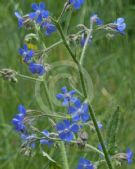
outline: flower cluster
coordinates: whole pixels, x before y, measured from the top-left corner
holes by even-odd
[[[17,132],[18,130],[18,132],[21,131],[21,132],[25,131],[26,127],[24,124],[24,119],[26,115],[26,110],[24,106],[23,105],[19,105],[18,107],[18,111],[19,113],[15,115],[15,116],[12,121],[12,122]]]
[[[45,72],[45,68],[42,64],[36,63],[33,61],[34,51],[32,50],[28,50],[28,47],[25,43],[22,49],[21,47],[19,50],[19,53],[22,57],[24,62],[28,64],[29,65],[29,69],[32,74],[39,74],[37,75],[42,76]]]
[[[32,9],[34,12],[30,12],[30,13],[22,17],[18,12],[15,12],[15,15],[18,19],[18,23],[19,27],[26,26],[28,25],[26,24],[32,24],[32,21],[34,24],[34,22],[40,26],[44,31],[45,29],[45,35],[49,36],[50,35],[54,32],[56,31],[56,29],[55,25],[51,23],[50,15],[48,10],[45,9],[45,4],[44,2],[40,2],[38,5],[38,3],[34,3],[31,5]]]

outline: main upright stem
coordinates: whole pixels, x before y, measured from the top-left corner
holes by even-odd
[[[73,60],[76,64],[77,65],[80,77],[83,91],[85,98],[86,100],[87,98],[87,91],[85,85],[83,73],[81,64],[77,61],[79,60],[76,60],[76,56],[75,56],[67,42],[61,27],[59,23],[57,21],[53,20],[59,32],[65,46],[69,52]],[[105,146],[101,133],[98,127],[98,124],[96,119],[94,109],[93,111],[91,104],[90,106],[90,102],[88,106],[91,117],[92,120],[95,127],[96,132],[100,143],[102,147],[105,158],[107,164],[109,169],[113,169],[113,167],[110,160],[109,155]],[[83,49],[83,56],[85,52]],[[87,45],[85,42],[85,46]],[[88,39],[87,42],[88,44]],[[86,46],[85,49],[86,51]],[[82,55],[81,58],[83,57]]]

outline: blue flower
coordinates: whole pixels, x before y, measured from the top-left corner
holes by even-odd
[[[41,145],[42,144],[45,144],[49,146],[51,146],[53,143],[53,141],[49,140],[46,138],[47,139],[43,138],[40,140]],[[44,136],[49,137],[50,135],[50,133],[46,130],[45,129],[42,133]]]
[[[19,49],[19,53],[23,58],[24,62],[28,63],[34,55],[34,51],[32,50],[28,50],[28,48],[26,44],[24,44],[23,48],[21,48]]]
[[[17,12],[15,12],[15,15],[18,19],[18,25],[20,29],[23,25],[24,21],[24,20],[22,16]]]
[[[93,14],[90,18],[91,22],[95,23],[100,26],[103,25],[103,21],[99,18],[97,14]]]
[[[126,29],[126,25],[125,20],[124,18],[117,18],[117,19],[114,23],[116,27],[116,30],[121,33],[124,34],[124,30]]]
[[[78,98],[74,97],[74,94],[77,92],[74,90],[69,91],[68,92],[67,87],[62,87],[61,89],[62,93],[57,94],[56,97],[58,100],[63,100],[62,105],[65,106],[69,106],[70,102],[74,103],[77,99]]]
[[[131,164],[132,163],[133,153],[130,149],[129,147],[126,152],[126,156],[127,158],[128,164]]]
[[[15,115],[15,116],[12,120],[12,122],[17,132],[18,131],[19,133],[19,131],[23,132],[26,128],[26,127],[23,122],[24,119],[26,115],[26,110],[24,106],[23,105],[19,105],[18,107],[18,111],[19,113]]]
[[[77,169],[94,169],[94,167],[89,160],[85,159],[81,157],[78,164]]]
[[[73,123],[73,124],[68,120],[63,120],[63,121],[57,124],[56,123],[56,128],[59,134],[60,139],[65,141],[69,142],[74,139],[74,133],[77,133],[79,130],[79,126],[77,124]]]
[[[31,12],[29,15],[30,19],[34,20],[38,23],[41,23],[43,20],[43,18],[48,18],[49,14],[49,11],[44,9],[45,7],[45,3],[43,2],[38,3],[40,4],[34,3],[31,5],[32,9],[36,12]]]
[[[32,74],[39,74],[37,75],[42,76],[45,72],[45,68],[42,64],[38,64],[33,62],[29,64],[29,70],[30,70]]]
[[[81,9],[79,8],[83,5],[84,1],[85,0],[71,0],[69,1],[71,5],[72,4],[74,7],[74,9]]]
[[[52,34],[52,33],[56,31],[56,28],[54,24],[47,22],[43,22],[42,25],[42,27],[46,29],[45,34],[48,36]]]
[[[74,103],[76,105],[74,106],[70,106],[68,110],[69,114],[71,114],[72,118],[73,121],[77,121],[82,120],[82,122],[85,122],[89,120],[90,116],[88,110],[88,104],[84,102],[83,105],[79,99]]]

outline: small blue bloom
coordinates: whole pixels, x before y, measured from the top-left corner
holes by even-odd
[[[21,48],[19,49],[19,53],[23,58],[24,62],[28,63],[34,55],[34,51],[32,50],[28,50],[28,48],[26,44],[24,44],[23,48]]]
[[[79,130],[79,126],[77,124],[73,123],[73,124],[68,120],[63,120],[63,121],[57,124],[56,127],[57,130],[59,134],[60,139],[65,141],[69,142],[74,139],[74,133],[77,133]]]
[[[114,23],[116,26],[116,30],[120,33],[124,34],[124,30],[126,29],[126,25],[125,20],[124,18],[117,18],[117,19]]]
[[[38,64],[33,62],[29,64],[29,70],[30,70],[32,74],[39,74],[37,75],[42,76],[45,72],[45,68],[42,64]]]
[[[100,26],[103,25],[103,21],[99,18],[97,14],[93,14],[90,18],[91,22],[95,23]]]
[[[43,2],[38,3],[40,4],[34,3],[31,5],[32,9],[36,12],[31,12],[29,15],[30,19],[34,20],[38,23],[41,23],[42,22],[44,18],[48,18],[49,14],[49,11],[44,9],[45,7],[45,3]]]
[[[130,149],[129,147],[126,152],[126,156],[127,158],[128,164],[131,164],[133,160],[132,161],[133,155],[133,153]]]
[[[74,9],[80,9],[80,7],[84,4],[84,0],[71,0],[69,1],[70,3],[71,4],[74,6]]]
[[[77,169],[94,169],[94,167],[89,160],[85,159],[81,157],[78,164]]]
[[[104,128],[103,127],[102,123],[98,122],[98,128],[100,129]]]
[[[12,122],[17,132],[18,130],[18,132],[21,131],[21,132],[25,131],[26,127],[23,122],[24,119],[26,115],[26,110],[24,106],[23,105],[19,105],[18,107],[18,111],[19,113],[15,115],[15,116],[12,120]]]
[[[68,110],[69,114],[71,114],[72,118],[73,121],[77,121],[82,120],[82,122],[85,122],[89,120],[90,116],[88,110],[88,104],[84,102],[83,105],[79,99],[74,103],[76,105],[74,106],[70,106]]]
[[[65,106],[69,106],[70,102],[73,103],[78,99],[75,97],[74,98],[74,94],[77,92],[74,90],[69,91],[68,92],[67,87],[62,87],[61,89],[62,93],[57,94],[56,97],[58,100],[63,100],[62,105]]]
[[[42,28],[45,28],[46,29],[45,33],[48,37],[49,36],[54,32],[56,31],[56,28],[54,24],[47,22],[43,22],[42,24]]]
[[[22,16],[17,12],[15,12],[15,15],[18,19],[18,26],[20,29],[23,25],[24,20]]]
[[[42,144],[45,144],[49,146],[51,146],[53,143],[54,142],[50,140],[46,138],[47,139],[43,138],[40,140],[41,145]],[[45,129],[42,133],[44,136],[49,137],[50,135],[50,133],[46,130]]]

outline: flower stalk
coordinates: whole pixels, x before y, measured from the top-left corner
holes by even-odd
[[[73,60],[76,64],[77,65],[80,77],[83,91],[85,99],[87,100],[87,92],[85,84],[84,79],[82,68],[82,65],[79,63],[67,42],[64,34],[60,25],[57,21],[53,20],[53,21],[55,24],[63,41],[64,44],[71,56]],[[96,132],[100,143],[102,147],[105,158],[107,164],[109,169],[113,169],[113,167],[111,163],[111,160],[110,160],[108,152],[104,144],[104,142],[100,131],[98,127],[98,124],[96,119],[94,110],[93,110],[91,105],[90,102],[88,106],[91,117],[92,120],[95,127]],[[90,31],[87,38],[87,42],[86,40],[83,51],[81,55],[81,63],[82,63],[86,49],[86,47],[88,44],[88,39],[91,33]]]

